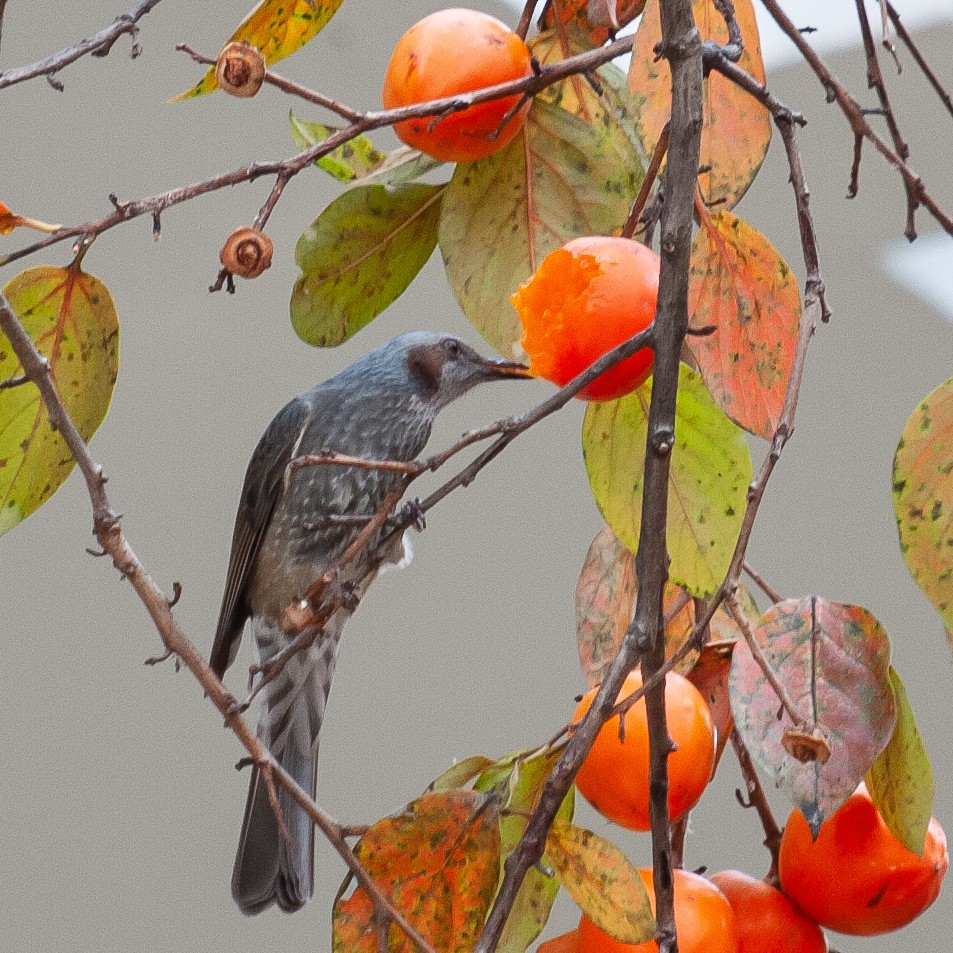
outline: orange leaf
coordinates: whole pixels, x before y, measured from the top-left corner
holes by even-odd
[[[694,327],[714,325],[717,331],[705,337],[693,337],[690,344],[705,382],[721,409],[742,428],[770,440],[779,420],[794,358],[801,307],[796,279],[787,264],[764,235],[730,212],[720,211],[710,215],[702,207],[702,225],[692,245],[689,309]]]
[[[375,823],[354,847],[357,858],[394,906],[438,949],[450,953],[469,951],[479,934],[498,884],[500,857],[499,810],[497,799],[474,791],[454,791],[426,794],[407,805],[401,813]],[[359,887],[350,896],[334,903],[334,953],[375,953],[378,949],[378,927],[373,900]],[[399,928],[390,924],[387,949],[393,953],[411,953],[417,948]]]
[[[762,163],[771,139],[772,127],[769,113],[751,97],[713,70],[704,82],[704,121],[701,146],[700,164],[711,169],[698,177],[707,202],[720,201],[726,209],[734,207],[751,184]],[[647,7],[636,34],[629,74],[629,85],[639,102],[638,130],[646,153],[652,155],[661,131],[671,114],[671,78],[668,63],[663,59],[655,60],[654,46],[662,39],[658,1],[654,0]],[[735,0],[734,9],[745,47],[738,64],[763,84],[765,76],[752,0]],[[726,44],[728,37],[725,22],[710,0],[693,0],[693,13],[702,38]]]
[[[0,234],[9,234],[17,227],[29,227],[41,231],[51,233],[58,231],[62,226],[55,224],[50,224],[15,214],[5,205],[5,204],[0,201]]]

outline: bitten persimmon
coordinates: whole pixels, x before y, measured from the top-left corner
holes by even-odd
[[[438,11],[420,20],[401,37],[388,64],[384,80],[382,100],[386,110],[476,90],[532,75],[531,56],[525,42],[504,24],[492,16],[470,9],[452,8]],[[530,105],[529,100],[517,110],[520,97],[516,95],[480,104],[440,117],[432,116],[409,119],[395,124],[395,132],[403,142],[437,159],[455,162],[470,161],[486,157],[506,146],[516,135],[522,126]]]
[[[738,953],[736,917],[728,901],[715,885],[699,875],[676,869],[674,873],[674,906],[676,931],[680,953]],[[583,915],[578,926],[578,953],[656,953],[658,945],[654,939],[640,944],[625,944],[611,938]],[[648,892],[651,908],[655,912],[654,882],[652,870],[640,869],[640,874]]]
[[[645,245],[627,238],[590,236],[574,239],[547,255],[532,276],[510,297],[524,328],[522,345],[530,360],[530,373],[563,386],[603,355],[649,326],[655,317],[660,267],[659,257]],[[654,351],[645,347],[593,380],[578,396],[590,400],[611,400],[630,392],[645,382],[651,371]]]
[[[738,935],[738,953],[827,953],[828,947],[826,939],[818,924],[804,914],[779,890],[767,883],[736,870],[728,870],[713,875],[709,878],[723,893],[735,913]]]
[[[597,810],[610,820],[628,829],[649,831],[649,737],[645,699],[640,699],[622,716],[614,716],[604,724],[576,777],[577,788]],[[676,747],[668,760],[669,785],[668,794],[669,813],[672,818],[680,817],[696,803],[710,780],[714,765],[715,735],[711,714],[706,701],[691,682],[677,673],[671,672],[666,676],[665,703],[668,731]],[[622,701],[642,687],[642,676],[636,671],[628,675],[616,700]],[[573,720],[578,723],[588,710],[597,691],[592,688],[579,702]],[[620,739],[619,717],[624,717],[624,730]]]
[[[822,823],[816,841],[803,815],[797,809],[791,813],[781,840],[779,862],[781,888],[797,906],[817,922],[839,932],[854,935],[875,935],[898,929],[912,921],[936,900],[949,862],[945,832],[934,817],[930,820],[922,857],[912,852],[890,831],[874,805],[864,784],[835,812]]]

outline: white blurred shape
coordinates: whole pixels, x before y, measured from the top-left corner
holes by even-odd
[[[883,260],[884,269],[891,278],[905,289],[927,302],[941,314],[953,323],[953,240],[945,233],[938,232],[919,236],[912,244],[905,239],[898,239],[887,247]]]

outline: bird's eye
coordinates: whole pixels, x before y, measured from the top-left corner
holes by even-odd
[[[445,343],[445,347],[448,354],[452,359],[456,359],[460,357],[461,349],[459,342],[451,339]]]

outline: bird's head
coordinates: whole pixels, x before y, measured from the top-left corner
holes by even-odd
[[[439,409],[445,406],[482,382],[506,379],[522,379],[530,376],[526,367],[518,363],[485,358],[467,344],[452,335],[432,332],[411,332],[396,339],[395,344],[400,342],[406,369],[411,383],[421,398]]]

